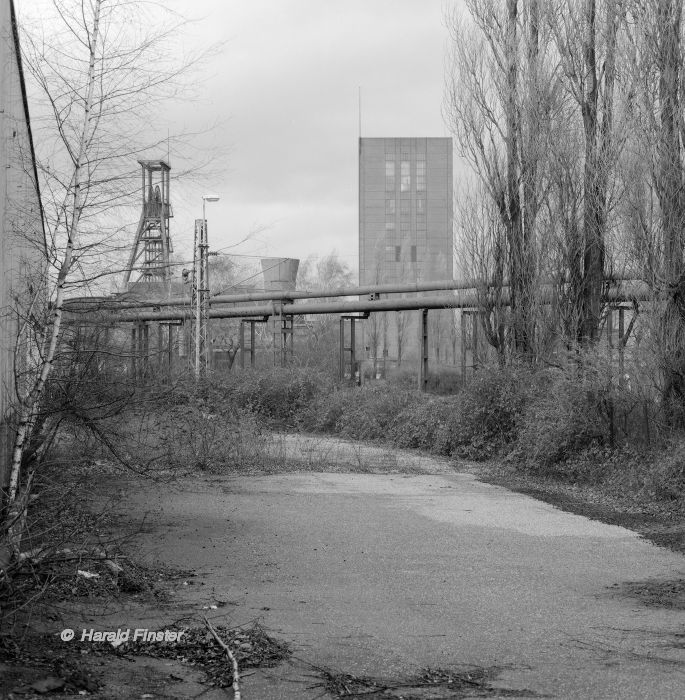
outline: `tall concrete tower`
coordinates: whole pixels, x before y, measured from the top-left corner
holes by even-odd
[[[453,278],[453,223],[452,138],[359,138],[359,273],[361,285],[442,280]],[[390,312],[383,314],[373,314],[364,326],[366,359],[373,361],[374,367],[398,364],[417,353],[418,341],[417,318],[410,312]],[[434,311],[431,318],[438,321],[442,315],[446,324],[450,320],[445,313]],[[434,355],[441,355],[438,347]]]
[[[452,277],[453,242],[452,221],[452,138],[360,138],[359,158],[359,258],[360,284],[387,283],[403,281],[428,281]]]

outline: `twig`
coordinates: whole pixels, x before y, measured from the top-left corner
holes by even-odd
[[[225,644],[209,621],[206,616],[202,616],[205,624],[219,645],[223,648],[232,664],[233,674],[233,681],[232,685],[234,693],[234,700],[241,700],[240,687],[240,678],[238,664],[236,659],[229,647]]]

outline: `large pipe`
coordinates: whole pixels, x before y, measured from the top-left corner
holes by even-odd
[[[290,291],[270,291],[220,295],[211,296],[210,301],[213,305],[268,301],[288,301],[300,299],[328,298],[346,296],[365,296],[375,294],[390,294],[417,293],[448,290],[475,290],[496,285],[491,283],[485,284],[482,280],[474,279],[459,280],[450,279],[428,282],[377,284],[329,289]],[[103,297],[74,299],[65,302],[65,307],[85,312],[89,305],[120,310],[142,308],[159,308],[189,305],[191,300],[187,298],[146,300],[127,300],[121,297]],[[613,276],[610,281],[616,282],[633,279],[625,276]],[[507,286],[506,281],[503,286]]]
[[[418,297],[407,299],[362,300],[321,303],[307,303],[273,302],[269,304],[258,305],[211,308],[209,312],[209,318],[268,317],[274,315],[301,315],[399,310],[408,310],[422,308],[456,308],[460,306],[472,306],[477,302],[475,293],[467,300],[447,296],[439,297]],[[163,311],[126,312],[111,314],[110,319],[118,321],[163,321],[189,319],[193,317],[190,310],[179,309]]]
[[[274,315],[309,315],[334,313],[375,312],[426,309],[455,308],[476,308],[482,305],[483,297],[476,292],[472,292],[450,296],[425,296],[421,297],[317,303],[282,303],[274,302],[270,304],[216,308],[210,308],[209,318],[239,318],[260,316],[267,317]],[[193,315],[191,309],[189,310],[150,311],[137,313],[124,312],[110,315],[110,319],[122,322],[166,321],[191,319]],[[605,302],[615,302],[652,299],[649,287],[645,283],[633,282],[615,285],[604,296]],[[551,301],[552,291],[550,287],[542,292],[542,303]],[[508,296],[505,289],[499,303],[506,305]]]
[[[301,299],[325,298],[347,296],[364,296],[374,294],[420,293],[430,291],[474,289],[482,285],[476,280],[437,280],[439,281],[396,284],[378,284],[330,289],[290,291],[270,291],[220,295],[210,297],[211,304],[238,303],[269,301],[287,301]],[[99,297],[92,300],[85,298],[67,302],[72,306],[83,305],[82,311],[88,303],[100,307],[108,305],[117,309],[127,309],[157,307],[181,306],[190,304],[190,298],[164,299],[141,301],[128,300],[124,297],[113,297],[107,298]]]

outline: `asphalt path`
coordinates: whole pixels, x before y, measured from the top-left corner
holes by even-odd
[[[304,472],[275,475],[192,479],[171,487],[150,486],[137,489],[127,504],[131,518],[149,511],[147,528],[136,539],[141,554],[172,566],[196,569],[203,585],[190,586],[187,594],[197,605],[206,607],[222,624],[240,624],[258,618],[274,635],[294,645],[294,663],[244,679],[246,698],[327,698],[314,685],[312,665],[357,675],[399,678],[425,667],[455,669],[474,666],[498,669],[494,687],[526,692],[523,697],[594,698],[685,698],[685,611],[650,607],[619,592],[622,583],[649,579],[671,580],[685,576],[684,556],[654,546],[631,531],[560,511],[535,499],[479,482],[469,474],[455,472],[443,462],[402,452],[397,473]],[[388,451],[367,454],[368,467]]]

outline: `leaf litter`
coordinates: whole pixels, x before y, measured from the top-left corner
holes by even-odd
[[[426,667],[414,675],[401,679],[377,678],[337,672],[327,669],[318,669],[322,680],[317,686],[322,687],[329,694],[338,699],[361,697],[379,700],[443,700],[476,697],[544,697],[530,690],[510,689],[493,686],[492,682],[502,669],[495,667],[490,668],[474,667],[459,671]]]

